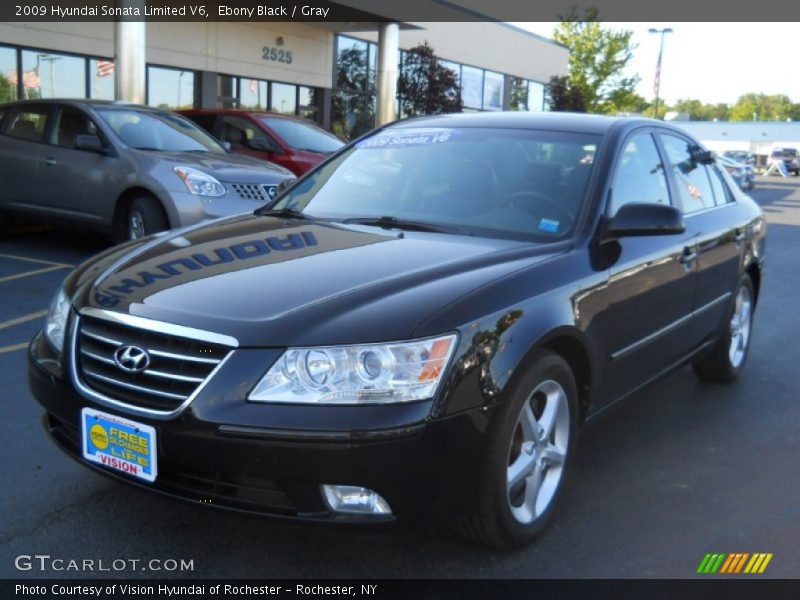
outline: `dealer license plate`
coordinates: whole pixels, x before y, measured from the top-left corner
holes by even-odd
[[[157,475],[156,430],[151,426],[89,408],[84,408],[81,413],[82,444],[84,458],[110,469],[153,483]]]

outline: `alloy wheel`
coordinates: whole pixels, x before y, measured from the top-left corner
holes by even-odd
[[[748,345],[750,336],[751,321],[752,299],[749,288],[745,286],[741,286],[738,292],[735,303],[734,312],[731,318],[730,325],[730,338],[729,357],[731,365],[735,368],[739,368],[744,360]]]

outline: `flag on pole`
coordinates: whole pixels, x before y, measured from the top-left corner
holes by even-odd
[[[41,87],[41,82],[37,68],[23,73],[23,87],[31,89]],[[10,84],[16,86],[19,80],[18,73],[17,71],[11,71],[7,78]]]
[[[112,61],[106,61],[98,60],[97,63],[97,77],[100,78],[110,76],[114,71],[115,67],[115,63]]]
[[[249,86],[250,92],[255,95],[258,89],[258,81],[254,79],[251,79],[250,82]]]

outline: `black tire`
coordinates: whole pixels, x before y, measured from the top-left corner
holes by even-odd
[[[123,242],[141,238],[168,229],[169,223],[165,212],[159,201],[151,196],[144,195],[136,198],[130,205],[117,227],[117,241]]]
[[[748,274],[744,274],[734,294],[732,303],[727,315],[723,331],[710,353],[693,363],[694,371],[701,380],[716,383],[730,383],[736,380],[745,366],[750,344],[752,337],[752,322],[755,305],[755,294],[751,278]],[[731,346],[733,341],[734,329],[731,324],[737,308],[737,300],[743,288],[750,298],[750,309],[748,315],[747,334],[741,358],[735,365],[731,357]]]
[[[557,354],[546,351],[537,351],[527,363],[528,367],[510,388],[508,395],[493,417],[487,436],[487,450],[481,469],[479,484],[473,509],[457,527],[459,533],[469,538],[500,549],[512,549],[531,543],[543,530],[550,520],[569,471],[575,451],[578,426],[578,391],[572,371],[566,361]],[[555,491],[545,509],[529,523],[522,523],[513,514],[507,486],[508,471],[514,450],[512,444],[519,432],[518,419],[526,403],[531,400],[531,395],[540,385],[553,380],[560,385],[565,394],[568,411],[568,429],[569,435],[560,477],[557,481]]]

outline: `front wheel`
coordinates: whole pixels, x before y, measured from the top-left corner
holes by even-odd
[[[731,310],[729,320],[722,334],[710,354],[693,364],[695,372],[702,380],[721,383],[729,383],[735,380],[741,372],[745,364],[751,338],[753,309],[755,305],[755,298],[751,278],[746,273],[739,284]]]
[[[168,220],[162,206],[158,200],[150,196],[141,196],[133,201],[127,213],[123,231],[124,237],[123,239],[128,241],[140,239],[149,235],[165,230],[169,228]]]
[[[487,451],[482,469],[475,506],[462,523],[459,531],[466,536],[499,548],[514,548],[530,543],[544,528],[550,520],[573,456],[576,440],[578,416],[578,400],[577,387],[570,367],[561,357],[551,352],[539,351],[533,358],[527,371],[511,388],[510,394],[494,418],[488,433]]]

